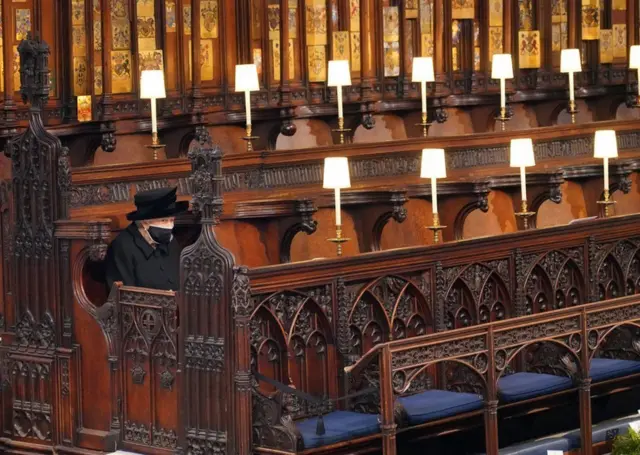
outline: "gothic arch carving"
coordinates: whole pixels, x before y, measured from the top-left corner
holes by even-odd
[[[454,236],[455,240],[459,240],[463,239],[464,226],[466,219],[470,213],[477,209],[481,210],[483,213],[487,213],[489,208],[488,203],[488,198],[489,190],[487,189],[481,191],[476,194],[476,200],[470,202],[463,206],[461,210],[458,212],[454,221]]]

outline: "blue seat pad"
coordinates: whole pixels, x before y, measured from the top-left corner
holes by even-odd
[[[398,398],[398,402],[402,405],[408,416],[409,425],[417,425],[429,421],[443,418],[479,409],[483,407],[483,398],[479,395],[467,393],[461,393],[439,390],[430,390],[417,394]]]
[[[380,432],[379,415],[359,413],[346,411],[335,411],[323,416],[325,431],[324,435],[316,435],[317,417],[312,418],[296,422],[296,426],[303,438],[305,449],[315,448],[377,433]]]
[[[640,372],[640,362],[636,361],[619,359],[593,358],[591,362],[589,374],[593,382],[597,382],[618,377],[632,374]]]
[[[567,377],[545,374],[541,374],[524,372],[521,372],[501,377],[498,381],[498,388],[500,396],[504,402],[511,402],[523,400],[568,389],[572,387],[572,380]]]

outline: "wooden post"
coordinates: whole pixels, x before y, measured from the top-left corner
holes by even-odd
[[[235,376],[235,402],[237,431],[236,435],[238,455],[251,455],[252,427],[252,396],[250,339],[251,335],[250,318],[252,310],[250,285],[247,267],[236,267],[234,271],[234,278],[232,290],[232,305],[234,314],[236,357]]]
[[[583,346],[580,355],[581,364],[579,371],[580,377],[578,385],[579,391],[580,424],[582,455],[591,455],[592,451],[592,431],[591,408],[591,398],[590,393],[591,379],[589,375],[590,356],[587,342],[588,338],[587,319],[586,311],[583,307],[581,317],[581,335],[583,342]]]
[[[485,437],[486,451],[487,455],[498,455],[499,446],[498,439],[498,433],[497,410],[498,403],[497,396],[497,383],[495,365],[494,341],[493,326],[490,324],[487,336],[488,358],[487,389],[486,391],[484,417],[485,421]]]
[[[569,48],[577,48],[580,40],[581,30],[581,7],[580,0],[568,0],[568,44]]]
[[[112,80],[111,55],[112,47],[112,32],[111,9],[111,2],[107,0],[101,0],[101,6],[102,28],[101,27],[102,39],[102,61],[103,73],[102,80],[103,84],[102,91],[102,115],[101,120],[105,123],[104,127],[105,131],[102,136],[101,148],[106,152],[112,152],[116,146],[116,141],[114,131],[114,127],[112,123],[113,115]]]
[[[380,371],[380,395],[382,415],[381,418],[381,429],[382,435],[383,455],[396,455],[396,426],[394,418],[394,402],[392,376],[391,353],[387,344],[379,353]]]
[[[192,113],[200,113],[202,109],[201,78],[200,52],[201,30],[200,18],[201,0],[192,0],[192,7],[191,16],[192,20],[191,31],[191,40],[192,44],[191,49],[192,72],[191,76],[192,84],[192,96],[193,102]]]
[[[362,0],[361,5],[361,75],[362,101],[367,101],[371,99],[373,92],[373,86],[377,83],[376,64],[377,43],[375,29],[376,25],[376,15],[381,14],[375,7],[375,0]]]
[[[11,33],[13,20],[12,15],[12,6],[3,2],[2,15],[2,21],[4,25],[2,30],[3,34],[3,56],[1,56],[4,60],[4,104],[3,108],[4,114],[4,119],[7,127],[14,124],[16,120],[16,106],[14,100],[14,95],[15,89],[13,83],[14,74],[12,70],[13,66],[13,38]]]

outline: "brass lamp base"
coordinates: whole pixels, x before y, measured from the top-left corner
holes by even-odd
[[[345,133],[346,133],[352,130],[345,128],[344,127],[344,118],[339,116],[338,121],[338,128],[336,129],[332,129],[332,132],[335,132],[340,133],[340,144],[345,144]]]
[[[347,242],[351,239],[342,237],[342,232],[341,225],[336,225],[336,237],[327,239],[329,241],[335,244],[336,244],[337,250],[337,256],[342,256],[342,244]]]
[[[439,215],[436,213],[437,214],[433,214],[433,225],[431,226],[426,227],[433,232],[434,240],[435,244],[439,243],[440,237],[439,232],[446,228],[447,226],[440,225]]]
[[[252,126],[247,124],[246,129],[246,135],[241,138],[246,141],[247,141],[247,151],[251,153],[254,149],[252,143],[260,138],[258,137],[260,136],[252,136]]]
[[[157,133],[152,133],[152,144],[146,145],[145,147],[153,150],[153,159],[156,160],[158,159],[158,150],[164,148],[165,146],[164,144],[160,144],[159,141]]]
[[[577,110],[576,103],[575,101],[569,101],[569,104],[568,111],[571,116],[572,125],[576,123],[576,115],[579,111]]]
[[[427,115],[426,113],[422,113],[422,120],[421,122],[416,124],[416,126],[422,126],[423,130],[423,137],[427,137],[429,128],[431,125],[431,123],[427,121]]]
[[[523,220],[523,226],[524,230],[528,230],[529,228],[529,219],[537,213],[533,212],[532,212],[528,210],[528,208],[527,201],[522,201],[521,210],[520,212],[515,213],[515,215]]]
[[[506,107],[500,109],[500,114],[494,118],[501,123],[501,131],[506,131],[506,122],[510,120],[510,116],[507,116],[507,111]]]
[[[604,207],[604,216],[605,218],[609,216],[610,212],[609,207],[616,203],[616,201],[615,201],[610,198],[610,194],[608,190],[604,190],[604,200],[600,200],[596,202]]]

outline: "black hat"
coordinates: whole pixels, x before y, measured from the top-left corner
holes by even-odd
[[[135,221],[170,217],[187,210],[189,205],[188,201],[182,201],[176,202],[177,198],[177,188],[163,188],[140,192],[135,195],[134,200],[137,210],[127,214],[127,220]]]

